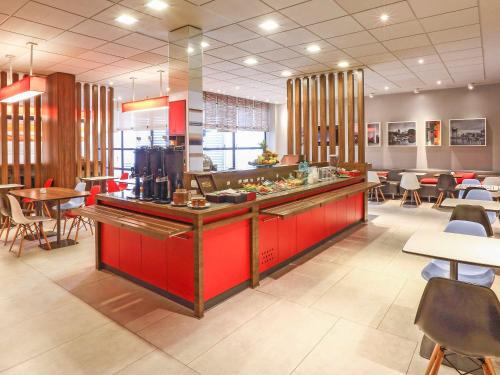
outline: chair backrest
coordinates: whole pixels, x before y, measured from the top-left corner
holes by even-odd
[[[494,176],[487,176],[489,177],[485,177],[482,183],[484,185],[493,185],[500,186],[500,177]]]
[[[439,175],[437,185],[436,185],[438,189],[447,190],[453,190],[456,185],[456,181],[453,175],[449,174],[444,174],[444,173]]]
[[[453,220],[448,223],[444,231],[449,233],[453,233],[464,234],[483,237],[488,237],[485,228],[481,224],[474,222],[462,220]]]
[[[29,221],[24,215],[21,207],[19,202],[18,202],[16,198],[9,194],[7,194],[7,196],[9,200],[11,211],[11,216],[15,223],[20,224],[25,224],[29,222]]]
[[[45,182],[43,186],[45,188],[51,187],[53,183],[53,178],[48,178]]]
[[[464,180],[469,179],[475,179],[476,177],[476,173],[474,172],[464,172],[463,174],[462,172],[462,177]]]
[[[74,190],[78,192],[82,192],[85,191],[86,187],[86,183],[84,182],[81,182],[77,183],[74,189]]]
[[[129,173],[127,172],[123,172],[120,178],[120,180],[127,180],[129,177]]]
[[[380,179],[377,173],[378,172],[372,171],[368,171],[367,174],[367,181],[370,182],[380,183]]]
[[[454,209],[450,217],[450,221],[456,220],[460,220],[473,222],[481,224],[484,228],[488,237],[493,236],[493,230],[488,216],[485,210],[482,206],[476,205],[457,205]]]
[[[464,199],[479,200],[491,201],[492,200],[492,196],[490,192],[484,189],[480,188],[467,188],[463,196]]]
[[[6,194],[0,194],[0,214],[5,217],[11,216],[10,207],[10,206],[7,201],[6,196]]]
[[[401,181],[402,177],[403,176],[399,173],[405,172],[402,170],[391,170],[388,172],[387,179],[389,181]]]
[[[87,198],[86,201],[86,206],[90,206],[95,204],[96,202],[96,195],[100,193],[101,191],[101,187],[98,185],[94,185],[96,186],[92,186],[90,190],[90,194]]]
[[[461,184],[466,185],[479,185],[481,184],[479,180],[477,179],[471,178],[473,179],[463,179],[463,182],[462,180]]]
[[[402,177],[400,186],[404,189],[411,190],[416,190],[420,188],[420,184],[417,177],[415,173],[411,172],[405,172]]]
[[[110,193],[116,192],[120,191],[118,186],[116,182],[113,180],[107,180],[106,182],[107,188],[107,192]]]
[[[454,280],[435,277],[429,280],[421,298],[414,323],[431,339],[442,346],[456,353],[475,358],[500,356],[500,303],[495,293],[489,288]]]

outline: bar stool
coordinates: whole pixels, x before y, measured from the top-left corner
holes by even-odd
[[[417,177],[415,173],[409,172],[405,172],[402,177],[400,186],[405,190],[402,197],[401,201],[400,206],[404,205],[408,197],[408,192],[410,192],[410,197],[414,198],[417,206],[421,205],[421,200],[418,191],[421,187]]]
[[[455,199],[455,195],[456,189],[455,191],[456,181],[452,174],[439,174],[438,181],[436,187],[439,192],[440,192],[436,201],[433,207],[440,207],[444,197],[450,196]]]
[[[437,375],[444,359],[448,356],[458,354],[470,358],[477,366],[477,370],[482,369],[485,375],[495,375],[495,370],[491,358],[500,356],[500,303],[494,292],[489,288],[444,278],[433,278],[427,284],[420,301],[415,320],[415,324],[432,340],[436,343],[427,368],[425,374]]]

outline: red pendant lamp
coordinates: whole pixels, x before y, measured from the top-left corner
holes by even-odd
[[[33,49],[36,43],[30,42],[26,44],[30,45],[30,74],[22,79],[7,86],[0,89],[0,102],[9,104],[23,101],[42,94],[46,91],[46,78],[33,76]],[[12,65],[11,67],[11,78],[12,76]]]
[[[169,106],[169,97],[163,94],[163,88],[162,75],[164,71],[160,70],[160,96],[136,101],[135,98],[135,77],[132,77],[133,93],[133,100],[129,102],[122,103],[122,113],[131,112],[150,111],[167,109]]]

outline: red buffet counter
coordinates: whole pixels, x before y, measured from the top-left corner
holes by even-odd
[[[362,177],[351,177],[299,187],[291,190],[259,197],[254,201],[237,204],[213,204],[205,210],[194,210],[182,207],[162,206],[151,203],[127,199],[123,193],[99,195],[97,206],[81,208],[79,213],[96,221],[96,258],[97,268],[111,271],[192,309],[196,317],[202,317],[204,310],[249,286],[258,286],[260,278],[289,263],[345,229],[362,222],[366,217],[366,191],[373,187]]]

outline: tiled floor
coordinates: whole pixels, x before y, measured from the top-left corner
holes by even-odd
[[[6,247],[0,246],[0,374],[226,374],[423,374],[427,361],[419,356],[418,351],[421,335],[412,322],[425,284],[419,273],[428,260],[401,253],[401,248],[408,237],[419,228],[444,228],[450,212],[433,210],[428,203],[419,208],[400,208],[398,202],[390,201],[383,204],[370,204],[370,221],[322,247],[303,260],[263,280],[259,288],[246,290],[209,311],[203,320],[192,319],[189,311],[167,300],[117,277],[94,269],[94,242],[89,232],[83,234],[79,245],[49,252],[41,251],[32,244],[19,260],[9,254]],[[492,288],[500,295],[500,276]],[[442,368],[441,375],[456,374],[448,368]],[[494,230],[500,234],[498,223]]]

